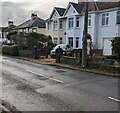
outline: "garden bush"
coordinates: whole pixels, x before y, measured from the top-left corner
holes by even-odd
[[[18,56],[18,46],[16,45],[6,45],[2,47],[2,54],[14,56]]]

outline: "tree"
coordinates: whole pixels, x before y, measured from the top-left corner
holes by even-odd
[[[17,34],[17,31],[12,31],[7,34],[7,39],[11,41],[10,42],[14,41]]]
[[[19,49],[27,49],[32,50],[34,47],[35,46],[40,49],[42,49],[44,45],[47,45],[49,48],[50,49],[53,44],[52,41],[52,37],[50,36],[46,36],[46,35],[33,32],[29,33],[22,32],[18,32],[14,31],[15,32],[10,32],[7,36],[8,39],[16,45],[18,45]]]
[[[112,47],[113,51],[119,61],[120,59],[120,37],[115,37],[112,41]]]
[[[28,33],[26,36],[27,40],[27,44],[29,49],[33,49],[35,45],[37,48],[42,48],[43,47],[43,43],[47,42],[46,41],[46,36],[43,34],[36,33],[32,32],[33,33]]]

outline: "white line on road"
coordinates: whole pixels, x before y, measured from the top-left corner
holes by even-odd
[[[46,78],[50,78],[49,77],[45,77],[45,76],[39,73],[34,72],[29,70],[26,70],[29,72],[33,74],[35,74]]]
[[[7,61],[8,62],[10,60],[3,60],[5,59],[1,60],[4,62]]]
[[[48,77],[45,76],[45,75],[38,73],[28,70],[27,71],[33,74],[35,74],[43,77],[50,80],[56,81],[60,83],[64,83],[64,82],[54,78]]]
[[[120,100],[112,97],[107,97],[110,99],[115,101],[120,102]]]
[[[52,78],[48,78],[50,79],[61,83],[65,83],[64,82],[57,79]]]

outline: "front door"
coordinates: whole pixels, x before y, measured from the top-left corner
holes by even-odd
[[[112,55],[112,45],[110,44],[112,44],[111,40],[113,39],[109,38],[111,39],[107,38],[104,38],[103,41],[103,55],[108,56],[108,55]]]

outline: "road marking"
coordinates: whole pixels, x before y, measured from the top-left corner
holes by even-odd
[[[120,102],[120,100],[112,97],[107,97],[110,99],[115,101]]]
[[[5,59],[1,60],[4,62],[7,61],[8,62],[10,60],[3,60]]]
[[[55,81],[63,84],[64,82],[54,78],[48,77],[45,76],[45,75],[38,73],[28,70],[27,71],[33,74],[35,74],[43,77],[47,79]]]
[[[29,70],[26,70],[29,72],[33,74],[35,74],[46,78],[50,78],[49,77],[45,77],[45,76],[39,73],[34,72]]]
[[[50,79],[54,81],[55,81],[59,82],[63,84],[64,82],[57,79],[52,78],[48,78]]]

